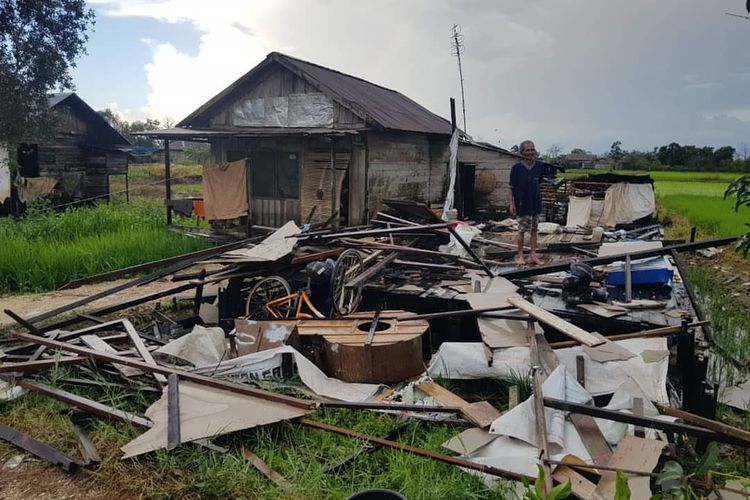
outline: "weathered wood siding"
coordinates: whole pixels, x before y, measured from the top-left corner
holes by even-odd
[[[209,121],[211,127],[230,127],[255,126],[281,127],[320,126],[341,129],[365,128],[365,121],[320,92],[321,91],[293,73],[278,66],[272,66],[261,76],[259,81],[236,99],[231,100],[211,117]],[[303,107],[308,106],[316,107],[316,104],[330,103],[331,107],[329,120],[319,124],[296,122],[294,117],[304,117],[310,110]]]
[[[331,157],[330,146],[321,140],[295,137],[273,137],[248,139],[228,138],[211,141],[211,162],[217,164],[245,157],[251,158],[253,151],[278,151],[299,154],[300,180],[298,211],[292,218],[299,223],[305,223],[314,206],[315,210],[310,221],[313,224],[327,220],[332,215],[332,207],[345,213],[348,207],[342,206],[341,196],[351,161],[351,142],[347,139],[339,139],[335,145],[335,176],[331,171]],[[282,219],[288,218],[289,204],[279,208]],[[250,199],[251,221],[253,207],[258,207],[249,191]],[[281,225],[286,221],[276,224],[281,219],[274,219],[274,225]],[[252,160],[247,167],[252,171]],[[263,210],[274,208],[269,205]]]
[[[512,166],[518,161],[515,157],[495,151],[468,144],[459,144],[458,157],[458,162],[476,165],[476,173],[477,179],[483,171],[495,177],[495,186],[491,193],[484,195],[475,193],[475,208],[505,207],[509,204],[510,198],[509,178]]]
[[[368,217],[373,218],[382,207],[382,199],[405,199],[423,202],[427,202],[430,171],[430,151],[428,138],[426,134],[370,132],[367,136],[367,197]]]
[[[445,199],[449,182],[448,172],[448,168],[450,156],[449,147],[449,138],[433,138],[430,142],[430,171],[429,194],[429,203],[433,205],[442,205]]]

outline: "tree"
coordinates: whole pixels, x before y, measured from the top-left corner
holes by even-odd
[[[152,119],[148,118],[143,121],[138,120],[131,122],[122,119],[114,112],[108,108],[97,112],[114,128],[130,141],[133,145],[149,147],[159,147],[159,141],[153,138],[135,135],[132,135],[136,132],[156,130],[162,128],[159,120]]]
[[[750,175],[746,175],[737,179],[731,183],[724,194],[724,198],[727,199],[731,197],[735,197],[735,203],[734,210],[737,211],[743,206],[750,207]],[[743,252],[746,258],[750,250],[750,233],[746,233],[736,244],[739,250]]]
[[[582,148],[573,148],[572,150],[571,148],[570,154],[590,154],[590,152]]]
[[[0,0],[0,144],[14,145],[26,138],[46,137],[52,131],[53,116],[48,107],[48,93],[57,90],[71,90],[73,86],[70,69],[75,66],[75,59],[85,53],[85,45],[88,39],[87,31],[94,23],[94,11],[85,7],[85,0]]]
[[[622,160],[624,153],[622,149],[622,143],[620,140],[616,140],[611,146],[609,156],[614,162],[618,163]]]
[[[561,145],[557,144],[552,144],[546,151],[546,158],[549,160],[557,160],[562,152],[563,148]]]

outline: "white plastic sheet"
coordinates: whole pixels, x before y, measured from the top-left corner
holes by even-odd
[[[576,369],[576,356],[583,355],[585,362],[585,386],[592,396],[614,393],[622,383],[633,378],[649,400],[668,403],[666,384],[668,356],[648,364],[640,354],[646,350],[667,351],[667,342],[665,338],[617,340],[618,344],[637,355],[627,360],[599,363],[592,360],[580,346],[554,350],[560,361],[573,373]],[[451,343],[445,342],[431,360],[428,370],[429,376],[453,379],[503,378],[528,374],[530,369],[529,358],[529,350],[526,346],[494,350],[492,366],[488,366],[482,343]]]
[[[304,356],[291,346],[283,346],[223,361],[218,366],[209,368],[214,375],[220,377],[232,377],[256,379],[272,378],[281,374],[282,353],[291,353],[294,357],[298,373],[302,382],[316,394],[329,398],[351,402],[364,401],[372,397],[380,390],[381,386],[376,384],[350,383],[329,377]]]

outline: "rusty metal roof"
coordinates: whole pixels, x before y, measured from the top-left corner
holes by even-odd
[[[235,96],[235,92],[246,85],[267,66],[271,64],[278,64],[302,78],[368,122],[386,129],[450,135],[452,130],[450,122],[425,108],[399,92],[377,85],[360,78],[276,52],[272,52],[258,65],[180,122],[179,127],[205,126],[207,114],[229,98]]]

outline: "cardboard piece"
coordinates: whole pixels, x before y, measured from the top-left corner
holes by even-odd
[[[489,348],[493,349],[528,345],[526,325],[526,321],[507,320],[477,317],[477,321],[482,340]],[[473,310],[510,305],[507,301],[509,297],[521,297],[517,294],[512,292],[505,292],[501,293],[467,293],[463,296]]]
[[[308,414],[309,410],[205,386],[183,380],[179,385],[179,414],[180,438],[183,443],[298,417]],[[148,408],[145,414],[154,424],[151,428],[121,448],[125,459],[167,446],[168,409],[166,388],[161,398]]]
[[[460,455],[467,455],[475,452],[484,446],[495,440],[497,436],[489,433],[488,431],[478,428],[469,428],[452,438],[442,444],[443,447]]]
[[[625,436],[620,442],[614,452],[607,466],[614,468],[639,471],[651,473],[657,465],[663,449],[667,444],[663,441],[640,438],[633,436]],[[642,476],[628,475],[628,481],[631,492],[631,499],[651,498],[650,481],[650,476]],[[616,473],[611,471],[601,471],[601,477],[594,492],[603,498],[614,498],[615,489]]]

